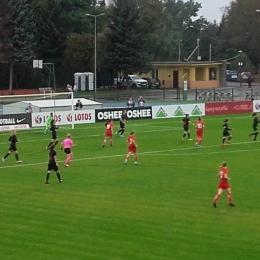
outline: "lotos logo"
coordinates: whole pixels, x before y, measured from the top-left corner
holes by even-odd
[[[260,110],[260,104],[258,103],[255,104],[255,109],[258,110]]]
[[[72,122],[72,115],[70,114],[67,115],[67,120],[68,122]]]
[[[43,117],[39,115],[35,117],[35,123],[37,124],[41,124],[43,121]]]

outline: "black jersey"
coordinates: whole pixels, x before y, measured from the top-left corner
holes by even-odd
[[[54,132],[52,131],[57,131],[55,130],[59,128],[57,126],[53,124],[52,126],[51,124],[50,131]]]
[[[17,136],[15,135],[13,135],[9,137],[9,141],[11,142],[11,145],[15,146],[18,141]]]
[[[122,114],[121,117],[121,121],[120,119],[121,122],[125,123],[126,119],[126,114]]]
[[[259,118],[258,117],[254,117],[253,124],[253,128],[257,128],[258,124],[259,122],[260,124]]]
[[[224,135],[229,135],[229,131],[233,129],[230,129],[227,122],[226,122],[222,125],[223,129],[223,135],[226,136]]]
[[[183,126],[189,126],[190,119],[188,117],[184,117],[186,118],[183,118],[182,123],[183,121]]]
[[[55,150],[50,150],[49,153],[49,163],[53,163],[56,164],[55,157],[57,154]]]

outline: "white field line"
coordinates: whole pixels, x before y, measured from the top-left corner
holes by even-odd
[[[162,125],[158,125],[158,123],[147,123],[150,121],[145,119],[146,125],[154,125],[158,127],[169,127],[169,129],[173,129],[172,128],[171,126],[166,126],[166,124],[175,125],[173,124],[178,124],[181,122],[182,118],[180,116],[179,120],[181,121],[177,121],[176,118],[167,118],[169,119],[168,122],[163,121],[165,122]],[[93,124],[86,124],[85,123],[86,127],[82,127],[74,129],[68,126],[61,126],[60,129],[63,130],[70,130],[72,131],[84,129],[99,129],[103,127],[102,123],[100,126],[93,126]],[[45,135],[42,133],[45,128],[46,127],[34,127],[36,128],[32,128],[29,130],[22,130],[22,134],[38,133]],[[253,121],[251,117],[247,115],[248,116],[236,117],[232,117],[232,119],[240,119],[249,120]],[[142,123],[136,123],[132,124],[128,122],[126,126],[143,127],[144,124]],[[218,120],[217,118],[208,118],[205,116],[202,118],[207,118],[204,122],[211,121],[215,120],[214,121]],[[7,135],[8,132],[1,132],[0,135]],[[191,116],[191,121],[193,122],[197,120],[197,117],[196,119],[192,117]],[[114,129],[118,128],[117,127],[117,122],[115,123],[114,121]],[[135,122],[140,122],[140,120],[136,120]],[[182,129],[181,124],[179,129]],[[223,120],[220,117],[219,120]],[[82,126],[83,124],[79,125]]]
[[[158,130],[159,129],[147,131],[142,131],[142,133],[147,133],[158,132],[169,131],[169,128],[164,128],[166,129],[162,129]],[[42,137],[50,136],[48,137],[50,138],[41,138],[40,140],[42,141],[46,141],[51,140],[51,134],[42,134]],[[32,139],[34,140],[20,141],[19,140],[19,144],[22,143],[26,143],[35,142],[40,141],[38,140],[40,139],[36,140]],[[100,134],[92,135],[88,135],[88,137],[97,137],[104,136],[104,133]],[[74,136],[73,135],[73,139],[77,139],[80,138],[82,141],[82,138],[86,138],[86,135],[82,136],[76,136],[78,135]],[[174,131],[178,131],[183,128],[176,128],[172,127],[174,128],[170,128],[170,130]],[[5,142],[0,142],[0,145],[10,143],[7,141]],[[60,140],[63,139],[61,140],[65,139],[65,135],[61,138],[59,137]],[[8,136],[8,134],[6,134],[4,135]],[[114,135],[115,136],[116,136],[115,132]]]
[[[212,154],[229,153],[234,153],[245,152],[256,151],[260,150],[260,148],[253,149],[231,150],[226,150],[225,147],[220,147],[222,146],[218,144],[218,145],[205,146],[201,148],[190,147],[184,148],[161,150],[152,151],[137,153],[140,155],[155,155],[153,154],[160,155],[166,155],[165,153],[181,151],[186,150],[194,151],[196,148],[196,150],[201,149],[201,151],[207,148],[219,147],[222,151],[207,152],[191,153],[193,152],[185,153],[178,153],[170,154],[168,155],[175,156],[182,156],[189,155],[187,156],[196,155],[208,155]],[[90,157],[75,159],[72,160],[74,161],[80,161],[95,160],[111,158],[118,157],[125,157],[126,153],[122,154],[104,156]],[[6,166],[0,166],[0,169],[23,167],[24,167],[48,164],[46,163],[48,162],[37,162],[39,163],[22,164]],[[252,142],[242,142],[238,143],[231,143],[233,144],[228,146],[230,146],[246,144],[252,144]],[[59,161],[59,163],[63,163],[63,161]]]

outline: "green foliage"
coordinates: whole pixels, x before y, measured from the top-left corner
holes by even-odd
[[[259,225],[260,212],[258,204],[260,194],[259,189],[260,176],[257,171],[259,164],[259,142],[250,141],[247,135],[251,131],[252,117],[248,114],[241,115],[229,115],[230,127],[234,129],[232,144],[224,147],[220,146],[222,127],[222,122],[226,116],[218,116],[204,117],[206,129],[202,148],[194,148],[194,141],[180,141],[183,131],[179,119],[141,120],[127,122],[126,135],[133,129],[136,134],[140,166],[133,165],[133,155],[127,165],[123,165],[127,150],[126,139],[114,135],[114,146],[102,148],[104,123],[76,125],[75,130],[69,130],[76,144],[73,148],[74,157],[69,167],[64,167],[65,154],[57,147],[60,172],[65,181],[59,184],[54,173],[50,174],[50,185],[44,185],[48,155],[45,148],[52,136],[42,135],[42,129],[35,129],[17,132],[20,141],[17,145],[22,165],[16,165],[14,155],[9,156],[1,166],[1,187],[0,191],[1,203],[0,226],[1,231],[0,242],[2,246],[0,253],[1,259],[55,260],[59,259],[76,260],[88,259],[93,260],[156,260],[200,260],[205,259],[216,260],[247,259],[258,259],[260,250],[258,242],[260,238]],[[218,167],[224,161],[228,162],[230,182],[236,207],[228,207],[226,192],[222,195],[216,209],[212,207],[213,198],[217,191],[217,177]],[[1,132],[0,139],[2,156],[7,152],[9,133]],[[61,141],[68,132],[68,127],[62,127],[57,131]],[[195,138],[195,129],[191,128],[191,136]],[[115,131],[120,126],[115,121]],[[195,122],[196,118],[191,117],[191,121]]]
[[[248,54],[242,53],[241,52],[240,56],[231,61],[230,67],[232,70],[236,70],[241,72],[245,71],[246,72],[251,72],[251,74],[255,74],[255,68],[247,55]],[[243,66],[240,66],[239,68],[238,63],[241,62],[242,62]]]
[[[35,43],[35,37],[36,27],[34,21],[33,13],[29,5],[29,0],[11,0],[8,2],[1,2],[1,9],[3,20],[1,18],[0,31],[0,62],[8,62],[10,65],[9,92],[11,95],[13,84],[13,74],[15,62],[16,63],[24,64],[32,60],[34,55],[33,51],[33,47]]]
[[[35,26],[33,13],[28,4],[28,0],[10,0],[11,10],[11,21],[10,25],[12,29],[11,37],[12,45],[13,43],[13,48],[12,52],[9,57],[12,61],[16,62],[25,63],[32,60],[33,56],[34,56],[33,51],[33,47],[35,43],[35,38],[36,26]]]
[[[94,36],[90,34],[70,34],[67,39],[66,42],[65,58],[67,63],[75,70],[73,71],[91,71],[94,66],[94,55],[93,57],[94,49]]]
[[[237,1],[232,1],[222,21],[222,32],[225,36],[228,41],[229,47],[237,50],[241,50],[248,55],[250,60],[252,61],[255,66],[258,65],[260,58],[260,51],[259,47],[260,35],[260,26],[259,28],[260,20],[260,13],[255,11],[259,8],[259,2],[252,0],[241,0]]]
[[[0,49],[0,53],[2,53],[2,61],[15,62],[25,63],[31,60],[33,56],[33,46],[35,42],[35,37],[34,39],[36,29],[35,25],[33,21],[33,13],[29,5],[28,0],[11,0],[7,1],[1,2],[0,11],[1,18],[0,29],[0,36],[1,42]]]
[[[180,52],[181,56],[181,61],[188,57],[197,45],[197,40],[200,36],[200,32],[199,30],[205,22],[205,18],[197,18],[197,13],[201,7],[201,4],[193,1],[187,1],[165,0],[165,12],[169,15],[170,19],[168,22],[166,19],[166,30],[168,35],[171,35],[171,40],[170,45],[172,46],[167,48],[173,52],[168,54],[168,58],[164,57],[164,60],[178,60],[179,53],[179,44],[181,40]],[[193,24],[193,29],[188,28]]]
[[[107,60],[109,66],[118,71],[122,71],[126,74],[136,73],[137,72],[141,73],[148,70],[150,66],[149,63],[149,50],[147,51],[144,47],[146,46],[145,42],[146,36],[140,27],[140,11],[138,7],[138,0],[116,0],[114,6],[112,6],[109,16],[112,22],[108,25],[110,30],[107,32],[108,46]]]
[[[151,1],[143,0],[139,0],[138,4],[140,13],[140,19],[139,26],[142,31],[142,35],[145,35],[145,40],[144,45],[152,60],[164,60],[168,58],[173,56],[174,50],[174,44],[176,39],[175,34],[175,28],[173,21],[170,16],[165,10],[165,5],[161,1],[155,0],[149,0]]]
[[[42,59],[60,57],[64,51],[65,45],[65,35],[62,35],[61,32],[62,27],[58,26],[60,22],[61,8],[59,1],[48,0],[43,2],[41,1],[34,2],[38,4],[34,6],[35,17],[38,30],[37,35],[37,50],[38,56]]]
[[[90,21],[86,17],[87,10],[91,8],[91,1],[73,0],[39,0],[34,0],[32,4],[35,12],[36,21],[38,29],[37,39],[38,45],[37,51],[40,57],[44,59],[55,58],[61,58],[65,50],[65,43],[67,36],[71,33],[80,33],[90,31]]]
[[[10,39],[10,30],[9,32],[10,16],[11,16],[10,9],[9,1],[7,0],[3,0],[1,1],[0,2],[0,62],[7,62],[7,53],[11,50],[12,46]]]

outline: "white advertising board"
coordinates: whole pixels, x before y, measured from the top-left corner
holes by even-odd
[[[95,110],[79,110],[73,112],[74,122],[74,124],[76,124],[95,123]],[[72,124],[72,115],[71,111],[57,111],[56,113],[55,111],[55,116],[56,124],[59,125],[65,125]],[[45,126],[45,122],[50,113],[48,112],[41,112],[37,113],[32,113],[32,127],[36,127]]]
[[[0,131],[6,131],[15,130],[19,130],[30,129],[29,125],[27,124],[22,124],[18,125],[6,125],[0,126]]]
[[[152,118],[155,119],[165,118],[184,117],[186,113],[187,114],[189,114],[191,116],[201,116],[205,115],[205,105],[204,103],[200,103],[198,104],[184,104],[174,105],[154,106],[152,108]]]
[[[253,112],[260,112],[260,100],[254,100],[253,103]]]

